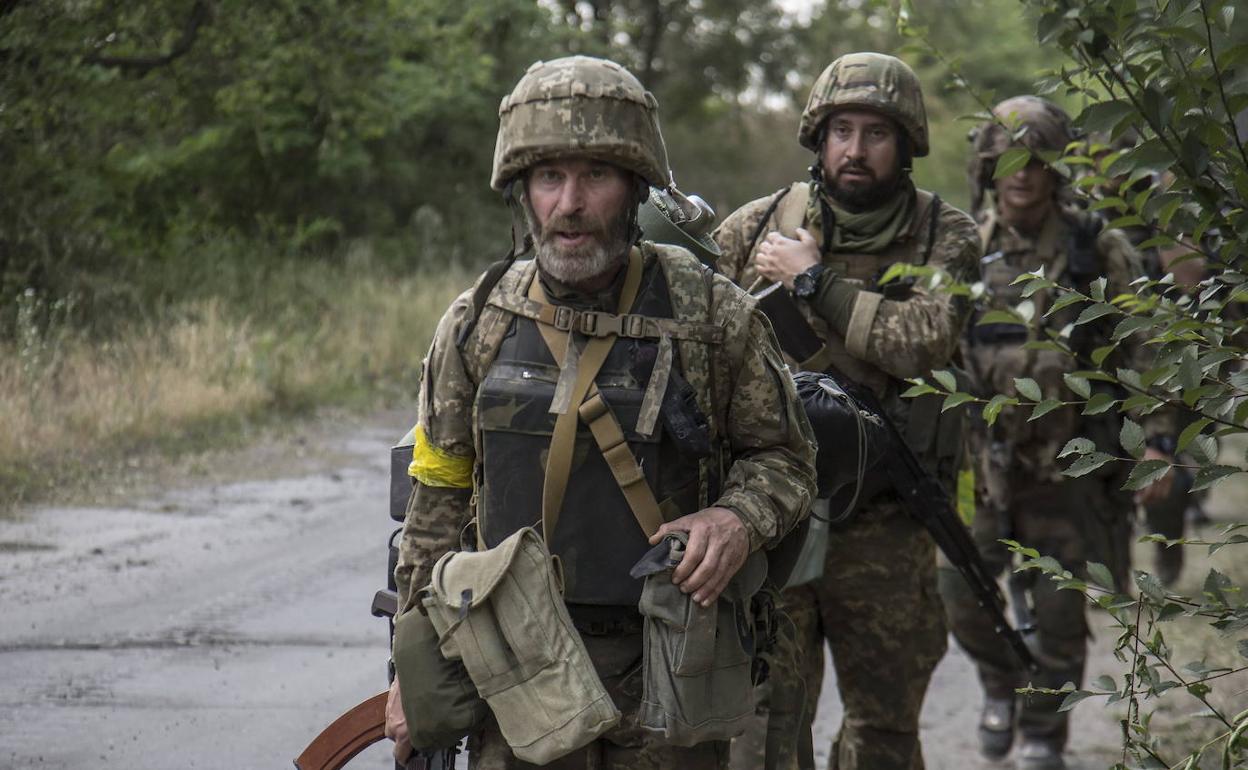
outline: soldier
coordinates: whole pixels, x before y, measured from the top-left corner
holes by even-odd
[[[771,546],[806,515],[814,490],[814,439],[768,325],[745,293],[704,267],[687,250],[641,240],[635,214],[649,187],[667,188],[671,181],[654,98],[629,72],[612,61],[576,56],[534,64],[502,102],[491,184],[512,203],[519,238],[532,241],[535,259],[500,263],[453,303],[442,319],[424,364],[412,473],[414,479],[396,572],[401,609],[411,608],[436,559],[459,545],[462,530],[473,518],[487,547],[543,517],[543,489],[558,471],[554,459],[561,384],[590,375],[632,454],[665,522],[647,544],[631,496],[626,496],[615,473],[619,453],[609,463],[582,424],[569,461],[561,515],[549,540],[565,574],[564,601],[597,671],[623,719],[601,738],[548,766],[563,768],[723,768],[728,760],[725,740],[678,747],[638,725],[643,627],[637,605],[642,583],[628,576],[629,567],[669,531],[688,532],[688,547],[671,580],[699,604],[711,606],[750,552]],[[514,757],[493,721],[469,737],[470,767],[487,769],[531,767]],[[567,354],[557,359],[547,347],[548,339],[566,330]],[[600,423],[578,404],[567,404],[574,432],[578,420]],[[398,752],[407,748],[400,714],[390,724]],[[606,350],[595,377],[592,352]]]
[[[908,379],[947,365],[955,352],[968,309],[963,301],[904,279],[879,286],[881,275],[894,263],[925,265],[967,282],[974,277],[980,246],[972,219],[927,191],[917,190],[910,177],[912,159],[929,154],[928,131],[919,80],[902,60],[876,53],[855,53],[839,57],[817,78],[801,118],[798,141],[816,155],[811,179],[745,205],[726,219],[714,235],[724,254],[720,264],[724,274],[742,286],[778,281],[794,293],[803,312],[833,354],[834,364],[843,374],[873,389],[918,455],[948,484],[953,480],[960,452],[956,423],[938,426],[939,410],[920,410],[898,396]],[[775,759],[779,766],[813,767],[811,726],[822,680],[824,640],[829,644],[846,713],[832,749],[831,766],[843,770],[904,770],[923,767],[918,720],[929,677],[946,649],[945,615],[935,588],[935,545],[921,527],[904,513],[893,491],[879,489],[861,494],[854,520],[834,527],[821,580],[785,591],[784,606],[795,623],[798,672],[773,674],[772,719],[793,719],[801,711],[797,755]],[[805,689],[804,705],[796,709],[777,693]],[[834,514],[849,501],[832,501]]]
[[[1074,138],[1068,115],[1053,103],[1030,95],[1002,101],[992,112],[998,119],[975,132],[968,174],[977,206],[988,189],[994,194],[981,215],[980,232],[987,254],[981,259],[987,309],[1013,307],[1023,299],[1014,278],[1039,268],[1058,283],[1088,292],[1094,279],[1106,278],[1105,297],[1130,291],[1128,284],[1141,273],[1136,254],[1122,232],[1103,229],[1097,217],[1063,203],[1064,178],[1040,157],[1062,153]],[[1079,435],[1093,439],[1102,450],[1118,451],[1119,421],[1113,414],[1085,418],[1076,407],[1063,407],[1034,422],[1024,409],[1002,412],[993,426],[974,420],[970,443],[977,488],[973,533],[985,562],[1003,571],[1009,556],[998,538],[1011,538],[1054,558],[1076,575],[1085,574],[1085,561],[1094,557],[1106,560],[1119,583],[1126,583],[1131,494],[1120,490],[1127,469],[1116,463],[1078,479],[1064,477],[1054,459],[1067,441]],[[1056,590],[1050,580],[1033,580],[1029,586],[1036,630],[1028,641],[1042,670],[1029,678],[984,618],[959,576],[941,565],[941,587],[954,637],[975,661],[986,696],[978,733],[984,756],[1003,758],[1013,745],[1016,718],[1021,738],[1019,766],[1033,770],[1063,767],[1062,752],[1067,739],[1067,714],[1056,710],[1062,698],[1033,696],[1024,699],[1016,716],[1016,689],[1028,683],[1053,688],[1082,681],[1088,632],[1083,598],[1078,592]],[[1070,399],[1062,376],[1082,367],[1059,351],[1024,349],[1028,339],[1047,339],[1042,331],[1014,325],[982,324],[968,326],[963,353],[972,381],[981,394],[1016,394],[1015,377],[1035,380],[1044,398]],[[1041,327],[1061,331],[1082,308],[1045,315],[1055,296],[1044,290],[1031,296]],[[1092,323],[1075,327],[1069,342],[1082,357],[1105,343],[1112,328]],[[1014,136],[1034,154],[1029,163],[1014,174],[992,180],[998,157],[1014,144]],[[1024,588],[1015,574],[1011,599],[1020,599]],[[1148,457],[1167,458],[1157,448],[1149,447]]]

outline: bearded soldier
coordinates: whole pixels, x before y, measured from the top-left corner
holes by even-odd
[[[996,120],[975,132],[969,174],[975,203],[986,202],[979,229],[986,248],[981,267],[986,291],[985,310],[1013,308],[1023,299],[1016,277],[1039,270],[1059,284],[1088,293],[1094,281],[1104,278],[1106,299],[1125,292],[1141,271],[1135,252],[1121,231],[1103,229],[1097,217],[1063,203],[1064,178],[1044,161],[1062,154],[1074,137],[1068,115],[1051,102],[1031,95],[1006,99],[992,110]],[[993,425],[972,422],[971,443],[977,490],[973,533],[985,560],[999,571],[1005,568],[1009,555],[998,539],[1011,538],[1054,558],[1076,575],[1084,575],[1087,560],[1105,561],[1120,584],[1126,580],[1131,493],[1120,491],[1127,470],[1115,463],[1080,478],[1063,477],[1055,456],[1071,438],[1084,435],[1106,451],[1117,452],[1120,423],[1114,412],[1084,417],[1078,407],[1062,407],[1033,422],[1027,409],[1004,410]],[[954,636],[975,661],[986,696],[978,733],[983,754],[991,758],[1003,758],[1011,749],[1016,728],[1023,735],[1018,754],[1020,767],[1036,770],[1063,767],[1062,752],[1067,740],[1068,714],[1056,711],[1062,697],[1030,695],[1019,702],[1014,690],[1030,682],[1041,687],[1061,688],[1066,682],[1082,682],[1088,632],[1083,597],[1078,592],[1057,590],[1049,580],[1035,580],[1028,586],[1036,630],[1029,642],[1041,671],[1029,676],[995,635],[958,576],[942,568],[941,587]],[[1030,296],[1041,330],[995,323],[968,326],[963,353],[973,384],[983,394],[1017,394],[1019,380],[1032,379],[1043,398],[1072,399],[1062,376],[1086,367],[1092,350],[1108,343],[1112,328],[1095,322],[1074,326],[1068,341],[1084,364],[1058,351],[1024,348],[1028,339],[1047,339],[1042,329],[1059,331],[1074,321],[1082,307],[1047,313],[1056,296],[1046,289]],[[993,180],[997,159],[1016,142],[1033,153],[1029,163],[1013,174]],[[1160,447],[1165,422],[1148,425]],[[1167,457],[1150,445],[1148,458]],[[1023,588],[1021,575],[1012,575],[1013,585]],[[1140,352],[1125,344],[1128,358]],[[1015,601],[1025,592],[1011,590]]]
[[[700,606],[712,607],[749,554],[779,541],[807,512],[813,493],[813,439],[769,327],[748,295],[702,266],[687,250],[641,240],[635,212],[651,186],[667,189],[671,181],[654,98],[629,72],[612,61],[576,56],[533,65],[502,103],[491,184],[511,202],[520,240],[531,240],[535,259],[500,262],[452,304],[440,322],[424,366],[411,474],[414,478],[396,573],[401,609],[412,609],[436,559],[459,546],[462,530],[475,518],[479,543],[490,548],[521,528],[543,520],[544,493],[554,482],[564,487],[562,511],[547,539],[563,570],[563,599],[596,671],[623,719],[600,738],[548,765],[561,768],[722,768],[727,762],[726,740],[672,746],[639,725],[643,623],[637,607],[642,584],[628,575],[630,567],[668,532],[687,532],[687,548],[671,579]],[[492,720],[469,736],[470,767],[530,768],[515,757]],[[639,524],[638,491],[651,494],[662,525],[648,541]],[[599,428],[612,422],[624,441],[609,448],[598,442]],[[555,448],[568,414],[576,438],[571,448]],[[548,342],[562,335],[567,352],[557,357]],[[566,404],[567,383],[587,400]],[[390,727],[404,747],[403,725],[396,717]],[[597,398],[606,404],[594,415],[585,407]],[[635,476],[620,476],[621,461]]]
[[[917,190],[910,177],[912,160],[929,153],[928,129],[919,80],[905,62],[879,53],[856,53],[839,57],[817,78],[801,118],[798,141],[816,155],[811,179],[745,205],[726,219],[714,235],[723,252],[722,272],[743,287],[779,282],[796,297],[801,310],[831,352],[834,365],[842,374],[874,391],[915,452],[948,485],[956,471],[960,451],[957,424],[940,425],[939,409],[920,409],[898,395],[907,388],[903,380],[946,366],[957,347],[968,309],[963,301],[906,279],[879,284],[884,273],[895,264],[924,266],[966,282],[974,279],[980,246],[972,219],[927,191]],[[822,679],[824,640],[829,644],[846,713],[832,750],[831,766],[843,770],[904,770],[923,767],[917,722],[930,675],[947,647],[944,614],[935,586],[935,546],[920,525],[907,516],[891,488],[867,484],[852,511],[847,501],[833,500],[830,509],[853,516],[832,529],[822,579],[786,591],[783,602],[796,627],[797,670],[773,670],[771,718],[795,719],[794,709],[779,693],[803,690],[797,755],[774,760],[781,766],[813,767],[810,731]]]

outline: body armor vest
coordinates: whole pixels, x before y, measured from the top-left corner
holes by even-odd
[[[514,315],[478,391],[475,407],[480,434],[482,479],[478,494],[479,527],[485,546],[494,547],[520,528],[540,524],[545,464],[557,415],[548,412],[560,372],[534,321]],[[552,552],[561,558],[565,580],[565,601],[574,604],[637,606],[643,583],[628,576],[630,567],[651,547],[586,425],[578,427],[569,481],[555,532],[548,538]],[[638,417],[658,344],[654,339],[617,339],[596,378],[597,386],[619,422],[629,446],[668,520],[699,509],[699,458],[678,451],[660,420],[649,437],[636,432]],[[646,270],[632,313],[652,317],[672,318],[672,306],[662,269],[653,261]],[[679,359],[673,361],[673,372],[679,371]]]

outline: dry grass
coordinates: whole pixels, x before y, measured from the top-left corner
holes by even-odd
[[[312,268],[284,291],[298,292],[285,312],[261,319],[218,300],[207,300],[168,311],[160,319],[132,325],[103,344],[62,329],[25,330],[15,342],[0,345],[0,508],[44,496],[56,484],[84,475],[82,471],[135,452],[162,452],[220,439],[222,433],[246,421],[330,403],[375,402],[414,390],[420,361],[441,312],[472,278],[460,269],[417,277],[384,276],[350,266]]]

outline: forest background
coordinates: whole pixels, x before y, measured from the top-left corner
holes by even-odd
[[[678,185],[709,200],[721,214],[804,176],[811,159],[796,143],[796,122],[811,82],[838,54],[859,50],[895,52],[913,64],[924,83],[935,150],[917,165],[917,181],[958,205],[965,202],[966,121],[958,119],[979,109],[950,69],[959,65],[982,93],[1002,97],[1031,91],[1038,71],[1060,65],[1061,53],[1037,44],[1034,23],[1016,0],[926,0],[917,15],[946,59],[908,47],[896,27],[897,4],[868,0],[802,3],[791,0],[283,0],[259,4],[234,0],[156,0],[142,3],[0,1],[0,166],[5,173],[0,219],[0,508],[106,474],[118,462],[229,439],[255,426],[323,404],[411,404],[421,357],[440,311],[480,267],[507,250],[507,211],[487,184],[500,100],[532,61],[576,53],[608,56],[627,64],[656,95]]]

